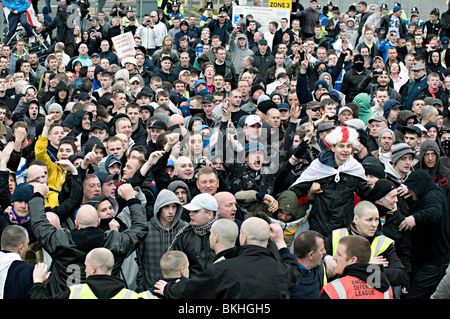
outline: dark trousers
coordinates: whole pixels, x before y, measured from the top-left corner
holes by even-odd
[[[407,294],[405,296],[406,299],[430,299],[431,296],[435,291],[438,285],[444,276],[445,275],[448,264],[441,264],[437,265],[416,265],[413,270],[412,280]]]
[[[17,26],[19,22],[24,28],[29,37],[35,36],[34,35],[33,30],[28,22],[27,17],[27,12],[25,11],[17,14],[15,14],[11,12],[8,16],[8,26],[9,30],[7,35],[5,39],[5,44],[9,44],[8,43],[12,37],[16,32]]]

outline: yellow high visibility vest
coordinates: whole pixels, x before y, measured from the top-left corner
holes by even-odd
[[[371,245],[371,258],[375,257],[381,254],[386,251],[389,246],[394,244],[395,241],[384,235],[379,235],[381,236],[376,236]],[[341,238],[349,235],[348,229],[344,228],[340,228],[342,229],[337,229],[332,232],[332,240],[333,252],[333,256],[336,254],[337,246],[340,239]]]
[[[96,295],[92,291],[86,283],[84,284],[74,285],[70,287],[70,294],[69,299],[98,299]],[[110,299],[156,299],[156,297],[149,292],[146,291],[142,293],[137,293],[128,289],[124,288],[114,296]]]

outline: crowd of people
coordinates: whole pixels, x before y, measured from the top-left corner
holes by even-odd
[[[0,49],[0,196],[1,211],[0,299],[155,299],[231,299],[434,299],[449,298],[450,222],[450,95],[450,49],[450,4],[447,12],[419,12],[417,7],[370,5],[363,0],[346,8],[311,0],[303,4],[293,0],[290,18],[261,25],[256,14],[244,14],[234,26],[232,22],[234,1],[226,0],[218,9],[210,2],[202,4],[201,15],[184,16],[183,4],[175,0],[160,0],[157,10],[138,17],[133,9],[116,0],[111,11],[89,16],[89,1],[76,2],[83,8],[80,25],[68,23],[70,0],[61,0],[52,18],[47,7],[36,15],[41,24],[35,31],[40,41],[48,43],[48,50],[34,50],[37,41],[24,24],[28,37],[13,42],[9,33]],[[120,59],[111,38],[130,31],[136,43],[135,53]],[[27,23],[18,16],[28,7],[20,0],[14,0],[9,23]]]

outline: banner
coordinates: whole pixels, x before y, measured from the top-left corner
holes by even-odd
[[[41,24],[37,19],[36,14],[32,5],[31,0],[27,0],[30,4],[29,8],[27,10],[27,19],[29,23],[32,27],[39,27],[42,25]],[[3,8],[3,11],[5,15],[7,23],[8,23],[8,17],[10,13],[10,10],[4,6],[3,2],[2,4]]]
[[[288,18],[288,24],[290,24],[290,9],[271,8],[265,7],[260,7],[238,6],[233,6],[233,16],[231,17],[233,26],[236,26],[240,18],[244,17],[248,14],[250,14],[255,18],[253,19],[257,21],[261,24],[261,28],[258,29],[258,31],[263,32],[268,31],[268,27],[270,22],[275,21],[280,25],[281,18]]]
[[[111,38],[112,41],[118,57],[120,59],[127,57],[131,54],[133,54],[136,52],[135,49],[136,46],[132,32],[130,31]]]

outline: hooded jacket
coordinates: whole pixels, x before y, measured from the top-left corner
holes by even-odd
[[[240,74],[243,69],[242,64],[243,59],[248,56],[250,56],[254,53],[250,48],[249,50],[249,45],[247,37],[245,34],[240,34],[236,36],[236,32],[232,32],[230,35],[230,42],[229,40],[230,47],[230,51],[232,54],[232,64],[234,65],[236,74]],[[245,42],[245,46],[243,49],[239,44],[239,39],[243,37],[246,41]]]
[[[389,114],[395,105],[400,105],[400,103],[399,102],[393,99],[389,99],[384,103],[383,116],[383,117],[387,119]],[[389,123],[389,121],[387,121],[388,127],[390,129],[393,131],[397,130],[396,129],[397,121],[393,122],[394,123]]]
[[[142,278],[142,282],[139,282],[139,288],[146,290],[152,288],[157,281],[163,278],[160,268],[160,264],[159,262],[163,254],[167,252],[168,247],[169,247],[178,231],[188,223],[180,219],[183,208],[180,203],[176,195],[171,191],[164,189],[157,196],[154,207],[154,215],[148,223],[148,227],[149,231],[143,244],[138,251],[139,259],[141,263],[140,268],[140,273]],[[172,222],[168,229],[164,228],[160,220],[161,208],[170,204],[176,204],[177,209]]]
[[[436,164],[429,170],[429,174],[433,180],[433,182],[443,190],[446,196],[450,201],[450,169],[443,165],[440,159],[440,149],[436,142],[432,140],[427,139],[420,145],[420,158],[419,167],[425,170],[426,168],[424,161],[424,158],[427,151],[434,151],[437,156]]]
[[[80,143],[80,147],[84,146],[88,139],[89,131],[82,128],[82,123],[84,115],[88,114],[90,118],[91,123],[92,121],[92,113],[88,112],[85,110],[79,110],[74,113],[73,114],[73,126],[72,130],[68,133],[68,136],[72,136],[77,137]]]
[[[60,3],[58,6],[58,11],[55,17],[51,22],[45,29],[40,32],[43,33],[47,33],[53,29],[57,28],[56,37],[56,42],[63,42],[66,46],[68,45],[75,46],[75,43],[73,29],[73,25],[71,28],[71,24],[67,22],[69,18],[69,14],[67,11],[67,5]]]
[[[400,111],[397,117],[397,122],[396,129],[394,132],[395,136],[395,140],[398,144],[404,141],[404,135],[402,132],[402,128],[406,126],[408,119],[413,118],[414,118],[416,123],[417,117],[414,112],[413,112],[409,110],[404,110]]]
[[[48,111],[49,106],[54,103],[55,103],[59,104],[62,108],[64,110],[67,104],[70,100],[70,90],[66,83],[62,81],[58,81],[60,82],[56,85],[54,94],[52,98],[45,104],[45,110]],[[65,90],[67,93],[65,99],[61,101],[58,96],[58,92],[62,90]]]
[[[367,125],[370,118],[373,114],[370,104],[371,100],[370,96],[366,93],[358,93],[353,100],[354,104],[355,102],[359,108],[360,111],[358,117],[360,119]]]
[[[185,191],[187,196],[187,200],[188,204],[191,201],[192,197],[189,188],[186,183],[180,180],[175,180],[168,185],[167,189],[170,191],[175,192],[179,188],[183,188]],[[180,219],[186,222],[190,222],[189,211],[184,208],[183,209]]]
[[[417,265],[443,264],[448,262],[450,257],[450,221],[448,199],[440,188],[433,183],[433,180],[427,172],[422,169],[417,169],[409,175],[408,179],[403,183],[415,193],[418,199],[409,205],[410,213],[415,219],[416,225],[411,231],[412,255],[412,261]]]

